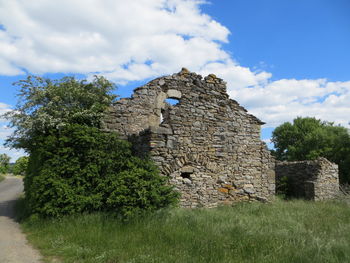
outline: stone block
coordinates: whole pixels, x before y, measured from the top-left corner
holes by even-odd
[[[230,191],[226,188],[219,188],[218,190],[219,192],[228,194],[229,192]]]
[[[182,173],[193,173],[194,172],[194,168],[191,166],[184,166],[186,167],[182,167],[181,170]]]
[[[167,97],[170,98],[177,99],[181,99],[182,95],[180,91],[173,89],[169,89],[167,92]]]

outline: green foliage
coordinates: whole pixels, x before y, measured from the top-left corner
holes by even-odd
[[[322,121],[314,118],[303,118],[299,117],[293,120],[293,124],[286,122],[275,129],[272,136],[272,141],[277,149],[273,152],[277,159],[282,160],[287,160],[291,161],[296,160],[312,160],[318,157],[324,157],[333,162],[338,163],[341,182],[350,182],[350,136],[348,131],[346,128],[339,126],[335,126],[331,123]]]
[[[55,259],[64,262],[88,263],[103,262],[117,262],[152,263],[156,262],[173,263],[274,263],[305,263],[310,262],[331,263],[350,262],[350,210],[348,204],[340,202],[311,202],[296,200],[286,202],[278,200],[270,204],[254,203],[239,204],[232,207],[225,207],[209,209],[175,209],[157,212],[140,220],[134,220],[126,223],[117,219],[112,215],[101,213],[85,215],[77,215],[54,219],[27,220],[23,225],[29,240],[45,255],[48,263]]]
[[[102,77],[95,77],[90,84],[84,80],[79,81],[70,76],[59,80],[53,80],[31,76],[26,79],[17,83],[20,88],[19,95],[19,101],[15,109],[4,115],[15,129],[14,133],[7,141],[7,145],[16,148],[23,148],[29,155],[28,165],[24,182],[26,210],[29,214],[46,217],[57,217],[69,214],[98,211],[113,211],[125,217],[155,210],[175,203],[177,195],[170,186],[166,186],[166,178],[160,176],[155,166],[148,160],[141,160],[132,155],[129,143],[118,139],[117,135],[104,132],[100,130],[101,120],[106,110],[112,103],[116,96],[110,93],[116,86]],[[25,163],[21,159],[16,168],[15,173],[22,173]]]
[[[7,139],[7,145],[16,148],[22,148],[29,152],[36,147],[35,141],[35,137],[46,133],[52,129],[60,129],[66,125],[74,123],[95,127],[99,127],[101,117],[108,106],[110,106],[115,97],[111,92],[116,86],[104,78],[95,76],[92,82],[89,83],[84,80],[77,80],[72,77],[66,77],[59,80],[52,80],[34,76],[30,76],[26,79],[15,83],[19,87],[18,102],[14,110],[5,114],[4,117],[10,121],[10,125],[15,128],[15,132]]]
[[[24,181],[26,200],[30,213],[36,213],[42,216],[51,216],[56,217],[68,214],[97,211],[113,211],[124,216],[129,216],[155,210],[175,203],[177,195],[170,186],[166,186],[165,178],[160,176],[156,168],[150,161],[136,158],[132,155],[129,143],[118,139],[116,134],[101,132],[98,128],[74,124],[63,126],[59,131],[54,129],[45,135],[37,137],[36,147],[30,155],[28,171]]]
[[[19,158],[18,158],[12,168],[12,171],[14,175],[19,175],[24,176],[26,174],[28,163],[29,158],[27,156],[23,156]]]
[[[281,197],[285,199],[290,195],[289,182],[287,181],[289,181],[287,176],[282,176],[279,180],[278,185],[276,182],[276,194]]]
[[[7,154],[3,153],[5,154],[0,154],[0,174],[5,174],[9,172],[10,164],[10,158]]]

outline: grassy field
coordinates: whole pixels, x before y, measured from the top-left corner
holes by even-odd
[[[223,207],[215,209],[199,209],[193,210],[177,209],[160,212],[141,220],[124,223],[107,214],[97,214],[74,216],[54,220],[28,219],[22,223],[23,228],[32,244],[40,250],[48,262],[108,262],[142,263],[155,262],[163,263],[172,262],[186,263],[201,262],[221,262],[225,263],[234,262],[279,262],[293,262],[297,263],[308,262],[350,262],[350,209],[349,204],[342,202],[324,202],[284,201],[278,200],[272,204],[250,203],[239,204],[233,207]]]

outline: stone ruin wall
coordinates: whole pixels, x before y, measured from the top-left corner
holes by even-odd
[[[111,109],[104,122],[104,128],[109,131],[116,131],[123,137],[133,142],[135,152],[141,156],[150,155],[159,167],[161,174],[168,177],[170,182],[181,194],[181,207],[213,207],[219,204],[252,199],[267,200],[275,194],[274,160],[267,149],[265,144],[260,139],[260,127],[263,123],[252,115],[248,114],[246,110],[235,101],[228,98],[226,90],[226,83],[212,74],[203,79],[201,76],[183,69],[180,73],[155,79],[144,86],[135,89],[131,98],[124,98],[116,102]],[[179,104],[171,105],[166,102],[167,98],[179,99]]]
[[[339,193],[339,185],[338,166],[324,158],[318,158],[317,160],[311,161],[281,162],[276,162],[275,173],[276,171],[276,188],[280,187],[282,183],[283,177],[287,177],[287,186],[289,194],[292,197],[309,199],[310,200],[323,200],[335,198]]]

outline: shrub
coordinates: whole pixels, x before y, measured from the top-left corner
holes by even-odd
[[[37,137],[35,150],[30,154],[28,173],[24,180],[25,185],[26,201],[30,213],[35,213],[41,216],[51,216],[56,217],[68,214],[97,211],[114,211],[124,216],[129,216],[148,211],[152,211],[175,204],[178,194],[174,192],[171,186],[166,185],[166,178],[160,176],[156,167],[150,160],[137,158],[132,155],[129,142],[118,139],[116,134],[103,132],[94,127],[83,126],[78,124],[70,124],[59,130],[53,129],[48,134]]]
[[[18,158],[12,168],[12,171],[14,175],[20,175],[24,176],[26,173],[27,168],[28,164],[28,158],[27,156],[23,156],[19,158]]]

